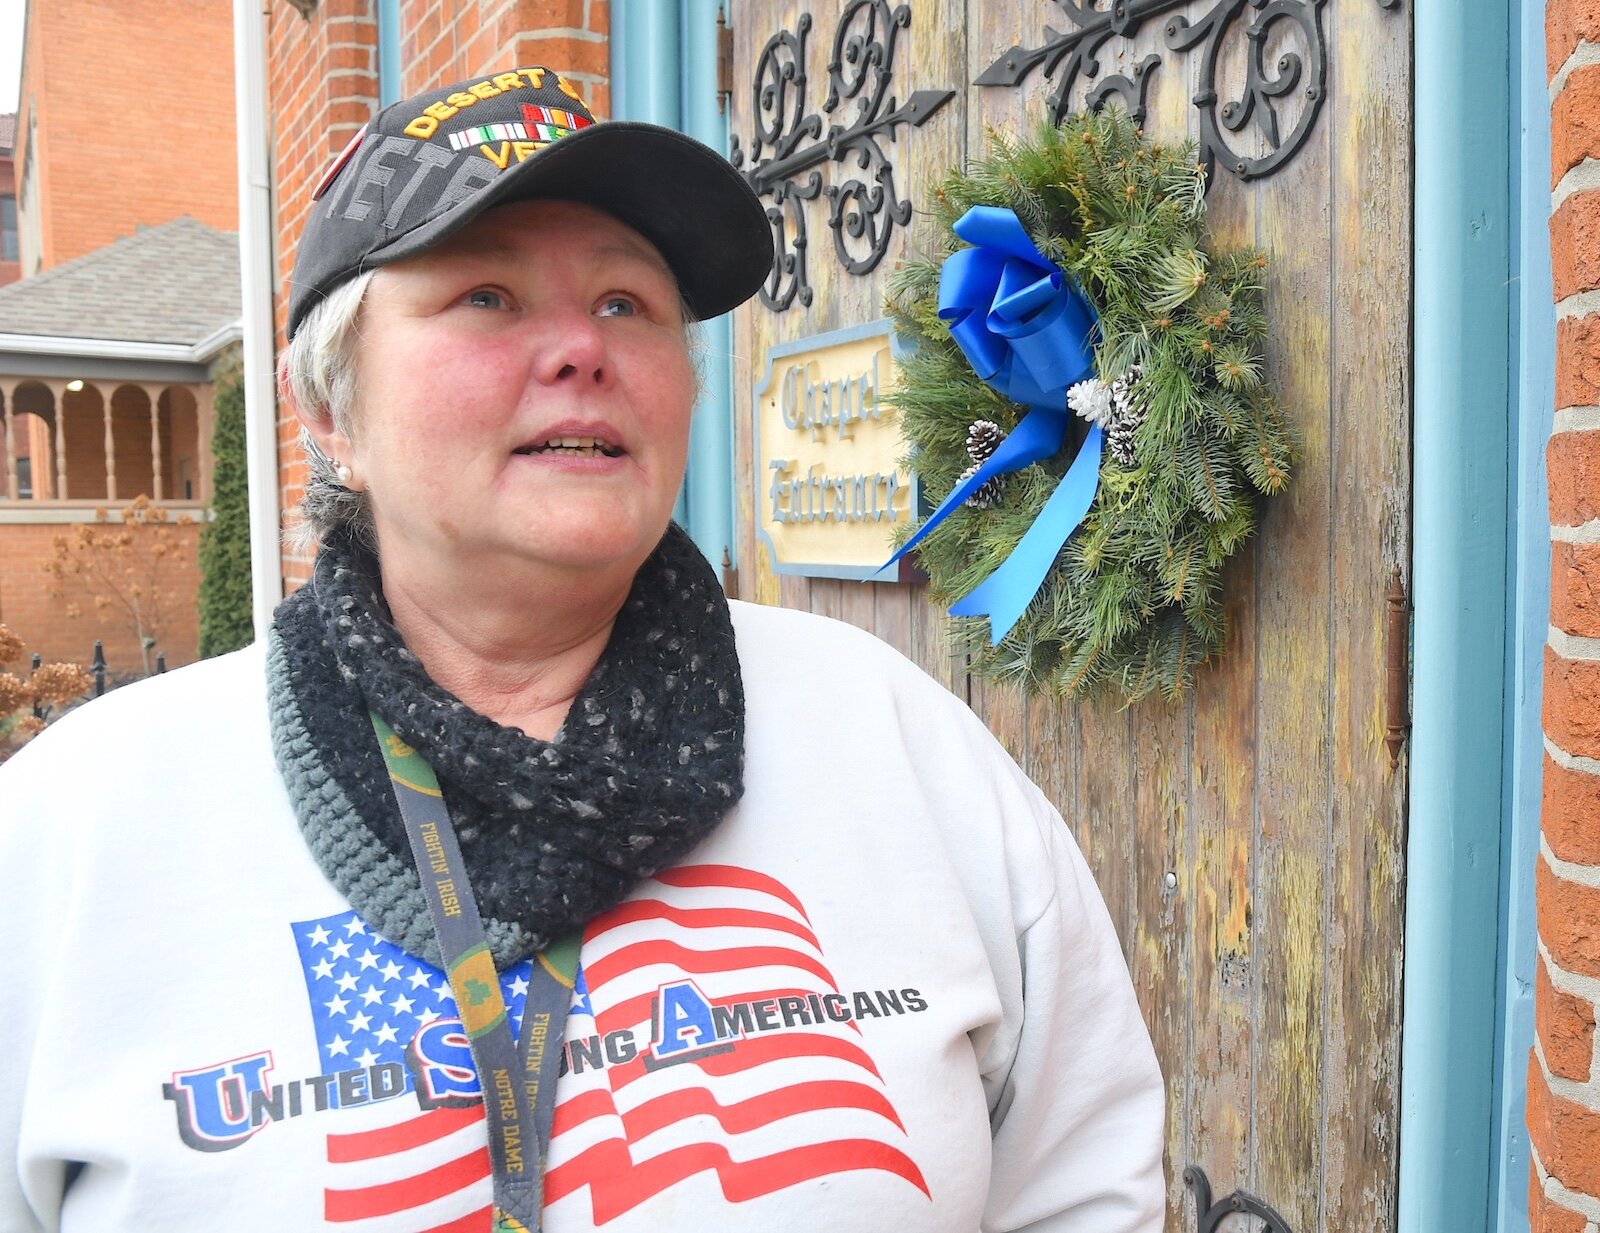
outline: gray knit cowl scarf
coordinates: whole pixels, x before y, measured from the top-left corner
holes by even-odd
[[[729,609],[711,568],[683,531],[673,525],[638,573],[603,655],[576,698],[556,741],[539,741],[477,713],[433,682],[391,623],[374,557],[350,540],[333,539],[320,550],[312,582],[278,606],[268,641],[268,683],[273,749],[307,844],[319,866],[365,921],[403,949],[437,965],[439,954],[421,885],[367,710],[374,710],[434,767],[451,814],[496,965],[503,968],[574,932],[625,897],[640,880],[679,860],[723,819],[743,794],[744,699]]]

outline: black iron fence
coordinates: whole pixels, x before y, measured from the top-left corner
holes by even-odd
[[[87,670],[93,679],[92,690],[84,695],[85,700],[102,696],[107,688],[107,665],[101,640],[95,640],[91,662]],[[45,719],[50,708],[35,700],[32,708],[35,719]],[[163,674],[167,671],[164,652],[158,652],[156,657],[155,674]],[[36,672],[43,663],[41,654],[35,653],[31,657],[31,668]]]

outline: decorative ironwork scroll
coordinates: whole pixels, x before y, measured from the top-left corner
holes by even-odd
[[[1112,38],[1131,40],[1152,20],[1168,14],[1162,33],[1167,48],[1180,52],[1200,51],[1199,80],[1192,100],[1200,115],[1199,159],[1211,170],[1218,163],[1244,181],[1271,175],[1293,159],[1312,133],[1326,99],[1328,47],[1321,20],[1327,0],[1214,0],[1203,16],[1194,19],[1172,11],[1189,6],[1194,0],[1052,0],[1075,27],[1062,33],[1045,26],[1046,43],[1039,47],[1012,46],[976,79],[977,85],[1017,87],[1040,66],[1054,86],[1047,100],[1057,122],[1071,110],[1075,90],[1084,85],[1086,106],[1099,108],[1114,96],[1120,98],[1137,123],[1145,122],[1150,85],[1162,56],[1148,54],[1127,74],[1099,78],[1101,53]],[[1244,40],[1244,80],[1237,92],[1220,90],[1217,71],[1224,51],[1241,36]],[[1374,0],[1383,10],[1397,9],[1401,0]],[[1247,136],[1259,152],[1241,148]]]
[[[899,35],[911,22],[910,4],[889,5],[888,0],[850,0],[842,11],[833,40],[823,111],[830,118],[842,105],[854,102],[855,117],[848,126],[831,122],[824,136],[824,115],[806,110],[806,43],[813,21],[808,13],[801,16],[794,31],[782,30],[769,39],[758,58],[752,88],[754,131],[748,155],[735,135],[730,160],[741,169],[758,195],[768,200],[767,216],[773,229],[775,253],[771,275],[759,294],[767,308],[784,312],[797,298],[807,307],[813,301],[806,268],[807,236],[804,203],[826,196],[836,257],[849,274],[863,275],[873,270],[885,256],[894,228],[910,222],[912,205],[896,194],[892,164],[883,144],[904,123],[918,128],[954,96],[955,90],[918,90],[902,105],[888,92]],[[861,172],[841,184],[825,183],[822,167],[829,162],[845,164],[852,159]]]
[[[1184,1169],[1184,1182],[1194,1194],[1197,1218],[1196,1233],[1217,1233],[1223,1222],[1234,1216],[1249,1216],[1261,1220],[1260,1233],[1293,1233],[1286,1220],[1267,1203],[1243,1191],[1237,1191],[1213,1203],[1210,1181],[1200,1166],[1190,1165]],[[1246,1233],[1242,1225],[1238,1233]]]

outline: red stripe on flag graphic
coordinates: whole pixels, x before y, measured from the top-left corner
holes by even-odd
[[[816,945],[816,938],[808,927],[777,914],[747,909],[717,909],[713,908],[687,909],[675,908],[657,899],[626,902],[605,916],[607,929],[648,920],[665,920],[690,928],[733,927],[764,928],[787,933]]]
[[[812,974],[832,988],[832,978],[824,965],[802,952],[789,947],[732,947],[701,952],[671,941],[650,940],[623,947],[594,964],[584,964],[591,992],[606,985],[619,976],[653,964],[668,965],[685,974],[702,975],[727,972],[736,968],[787,967],[798,968]]]
[[[793,1059],[823,1058],[841,1061],[866,1070],[881,1082],[881,1078],[870,1056],[856,1043],[816,1033],[786,1032],[741,1039],[734,1050],[703,1055],[681,1064],[696,1066],[711,1078],[735,1076],[761,1065]],[[640,1059],[608,1069],[613,1090],[618,1092],[637,1081],[645,1079],[653,1072]]]
[[[809,927],[810,921],[799,900],[785,885],[768,875],[735,866],[719,865],[703,865],[686,867],[664,871],[655,875],[655,880],[667,886],[688,888],[695,887],[729,888],[758,891],[779,899],[791,907]]]
[[[682,1180],[702,1172],[715,1171],[724,1197],[731,1203],[745,1202],[818,1177],[859,1170],[880,1170],[896,1174],[928,1195],[929,1191],[915,1163],[901,1151],[879,1141],[847,1139],[795,1146],[779,1153],[736,1162],[722,1144],[702,1142],[671,1150],[643,1160],[635,1160],[621,1140],[606,1140],[549,1172],[546,1178],[546,1203],[553,1203],[586,1185],[591,1190],[594,1224],[605,1224]]]
[[[631,1033],[639,1056],[567,1076],[568,1095],[556,1111],[546,1195],[550,1204],[587,1187],[594,1223],[602,1225],[695,1174],[714,1172],[727,1200],[741,1202],[829,1174],[862,1170],[888,1171],[928,1194],[919,1166],[903,1151],[905,1130],[854,1021],[816,1017],[820,998],[841,994],[799,897],[768,875],[731,866],[693,866],[657,874],[648,899],[634,899],[591,923],[583,942],[584,972],[599,1033]],[[712,1048],[701,1035],[682,1057],[650,1057],[661,989],[686,981],[719,1014],[744,1003],[741,1015],[721,1014],[723,1035]],[[810,1013],[754,1021],[748,1005],[786,996]],[[569,1037],[583,1030],[581,1019],[570,1026]]]
[[[854,1108],[877,1114],[904,1130],[896,1113],[883,1094],[862,1083],[847,1081],[822,1081],[777,1089],[724,1107],[704,1088],[686,1089],[649,1100],[621,1117],[630,1141],[636,1141],[686,1118],[699,1115],[713,1117],[727,1132],[737,1134],[755,1130],[781,1118],[815,1110]]]
[[[396,1125],[358,1133],[328,1135],[327,1151],[330,1163],[348,1163],[376,1159],[436,1141],[473,1122],[481,1121],[484,1115],[481,1103],[468,1106],[440,1108]]]
[[[324,1193],[325,1220],[337,1223],[393,1215],[445,1197],[490,1175],[489,1149],[485,1146],[428,1170],[392,1181],[347,1190],[327,1189]]]
[[[493,1215],[492,1205],[483,1207],[457,1220],[453,1220],[446,1224],[433,1226],[421,1233],[483,1233],[490,1228]]]

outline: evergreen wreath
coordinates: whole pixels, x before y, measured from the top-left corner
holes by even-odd
[[[908,460],[935,501],[952,492],[1025,412],[977,376],[937,313],[941,267],[962,244],[951,228],[974,205],[1009,207],[1042,253],[1074,279],[1098,313],[1093,378],[1070,389],[1068,407],[1103,428],[1106,442],[1094,502],[1017,623],[992,647],[986,618],[955,618],[951,638],[978,674],[1056,696],[1084,697],[1116,691],[1130,702],[1156,691],[1175,699],[1186,691],[1198,666],[1221,654],[1225,634],[1221,571],[1256,526],[1255,497],[1284,489],[1295,453],[1290,426],[1263,381],[1265,255],[1255,249],[1216,250],[1205,233],[1204,171],[1194,160],[1194,146],[1154,144],[1117,108],[1042,123],[1031,142],[990,131],[988,156],[948,175],[934,191],[935,251],[905,264],[892,276],[889,310],[910,347],[893,396],[910,449]],[[996,479],[934,529],[916,550],[935,597],[943,604],[968,593],[1005,561],[1042,509],[1072,458],[1076,438],[1071,434],[1058,456]]]

